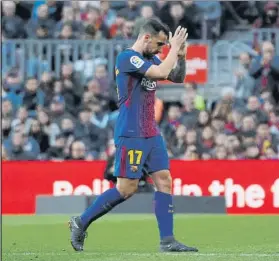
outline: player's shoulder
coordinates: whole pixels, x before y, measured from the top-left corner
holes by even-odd
[[[143,56],[139,53],[135,51],[132,49],[126,49],[122,51],[122,52],[118,54],[117,58],[117,62],[116,62],[118,66],[125,65],[126,63],[126,65],[130,63],[137,68],[139,68],[144,64],[145,60]]]
[[[140,59],[144,60],[144,57],[139,53],[132,49],[126,49],[124,50],[118,54],[117,59],[121,60],[125,59],[124,60],[128,59],[132,57],[138,57]]]

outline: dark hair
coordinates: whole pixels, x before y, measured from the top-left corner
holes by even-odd
[[[168,37],[169,32],[169,28],[166,24],[162,23],[159,19],[155,18],[150,18],[152,19],[148,19],[141,28],[140,30],[140,34],[147,33],[151,33],[152,35],[156,35],[160,33],[161,31],[167,35]]]

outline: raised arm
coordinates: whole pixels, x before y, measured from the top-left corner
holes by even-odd
[[[179,26],[176,30],[174,36],[170,33],[169,37],[169,41],[171,46],[171,48],[165,60],[159,65],[153,65],[146,71],[145,76],[152,79],[156,80],[163,79],[167,79],[169,76],[174,67],[177,62],[178,58],[182,45],[186,42],[188,35],[187,30],[186,28],[182,28]],[[185,68],[185,64],[184,63],[184,68]]]
[[[167,79],[175,83],[183,83],[186,75],[186,65],[185,56],[183,57],[179,57],[177,63],[176,67],[173,69],[171,71]]]

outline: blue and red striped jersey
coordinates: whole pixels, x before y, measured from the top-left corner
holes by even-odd
[[[131,49],[126,49],[117,56],[115,69],[119,110],[119,114],[115,128],[114,134],[116,145],[118,137],[151,137],[159,135],[160,133],[159,129],[155,120],[155,112],[154,108],[155,102],[155,93],[157,85],[157,81],[151,80],[144,76],[145,72],[154,64],[157,65],[162,62],[155,55],[150,59],[146,59],[143,55]]]

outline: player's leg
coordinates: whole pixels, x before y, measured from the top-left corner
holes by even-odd
[[[96,199],[90,207],[86,209],[80,217],[72,217],[69,223],[71,230],[71,241],[73,248],[77,251],[82,251],[85,236],[86,236],[85,232],[92,222],[93,222],[107,213],[117,205],[123,202],[137,191],[138,186],[138,182],[142,175],[142,168],[147,154],[144,153],[144,147],[141,140],[135,139],[123,138],[117,147],[116,151],[115,166],[115,170],[114,174],[117,178],[117,186],[106,191]]]
[[[166,148],[163,140],[161,136],[157,137],[154,137],[154,144],[150,154],[147,160],[148,168],[150,173],[152,173],[152,178],[154,182],[157,191],[156,191],[154,195],[155,209],[155,213],[157,220],[159,230],[160,234],[160,247],[161,251],[174,252],[172,251],[178,252],[199,251],[195,248],[189,247],[182,244],[175,240],[173,232],[173,202],[171,190],[172,190],[172,180],[169,169],[169,162]]]

